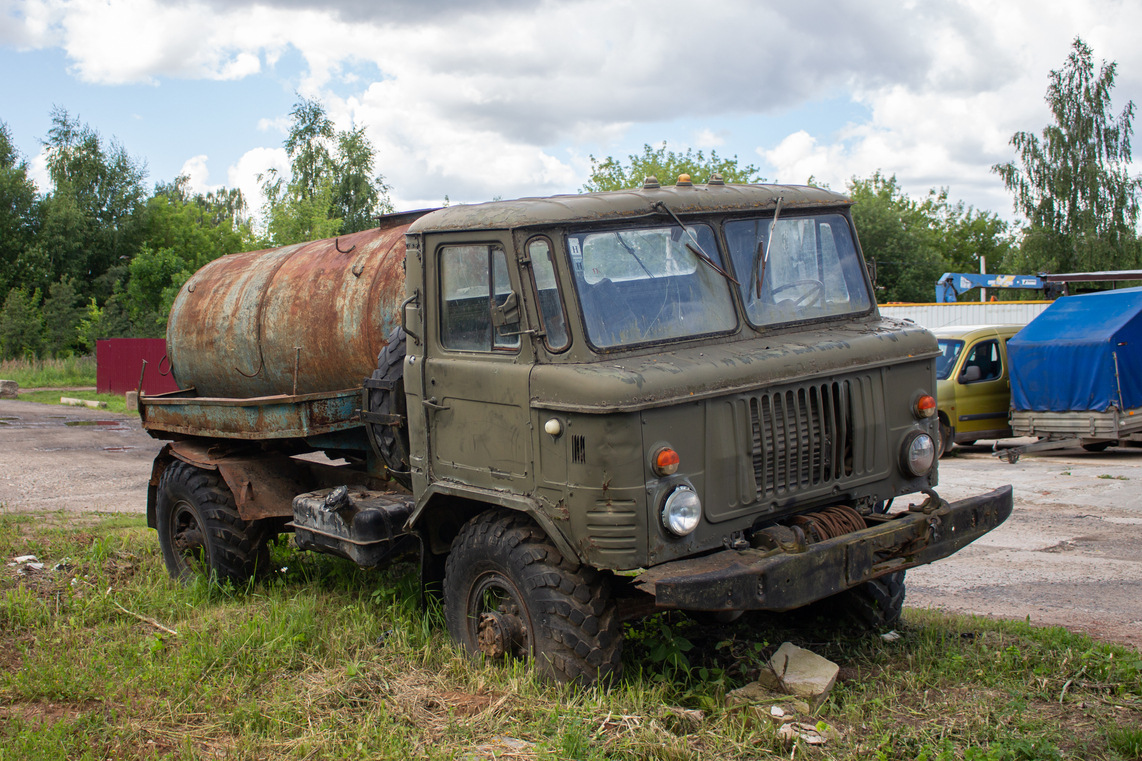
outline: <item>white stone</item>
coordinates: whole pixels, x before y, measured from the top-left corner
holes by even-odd
[[[771,658],[768,664],[783,691],[787,693],[807,700],[814,711],[822,704],[835,683],[839,670],[839,666],[825,658],[805,649],[796,646],[786,641]]]

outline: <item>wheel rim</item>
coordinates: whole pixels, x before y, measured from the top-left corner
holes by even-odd
[[[180,501],[175,504],[172,513],[170,531],[170,544],[173,549],[176,561],[184,573],[203,573],[208,566],[206,536],[199,516],[190,503],[185,501]]]
[[[499,572],[489,572],[480,576],[472,586],[467,605],[467,621],[470,639],[474,644],[477,651],[490,658],[523,658],[532,654],[531,622],[520,591],[512,581]]]

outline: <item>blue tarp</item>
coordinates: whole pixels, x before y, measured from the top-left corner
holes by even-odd
[[[1123,409],[1142,407],[1142,287],[1059,298],[1008,342],[1013,409],[1031,411],[1104,411],[1110,406]]]

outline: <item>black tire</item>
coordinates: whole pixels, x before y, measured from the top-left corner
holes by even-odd
[[[828,601],[844,616],[859,627],[871,630],[888,629],[893,627],[900,621],[905,597],[905,571],[900,571],[879,577],[837,595]]]
[[[411,489],[410,451],[406,404],[403,379],[403,365],[406,352],[406,335],[403,327],[397,326],[390,333],[387,343],[378,356],[378,365],[370,380],[381,382],[385,387],[369,389],[368,410],[375,413],[398,416],[401,423],[369,423],[366,427],[369,437],[393,479],[407,489]]]
[[[617,677],[621,669],[622,629],[606,582],[597,571],[564,557],[529,516],[508,511],[489,510],[468,521],[455,539],[444,571],[444,612],[450,635],[472,656],[533,658],[539,673],[549,680],[587,685]]]
[[[942,418],[939,421],[937,443],[937,459],[942,458],[945,454],[951,450],[953,443],[953,434],[951,429]]]
[[[1102,452],[1112,446],[1113,442],[1107,441],[1091,443],[1081,445],[1084,450],[1088,452],[1097,453]]]
[[[268,553],[262,529],[257,523],[248,523],[239,516],[231,491],[217,472],[204,470],[176,460],[163,473],[159,484],[156,506],[156,527],[165,564],[172,577],[186,583],[202,574],[220,582],[228,580],[236,584],[244,584],[254,576],[259,566],[267,567]]]

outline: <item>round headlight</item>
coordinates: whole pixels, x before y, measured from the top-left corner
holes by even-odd
[[[700,499],[690,486],[678,486],[669,496],[666,500],[662,512],[662,523],[671,532],[678,536],[684,536],[694,531],[700,521],[702,509]]]
[[[916,432],[905,440],[903,452],[903,461],[906,468],[912,475],[919,476],[927,474],[932,468],[936,459],[936,449],[932,437],[926,433]]]

